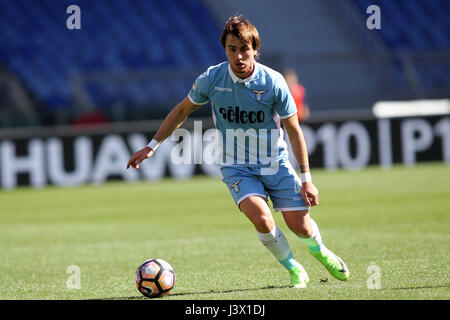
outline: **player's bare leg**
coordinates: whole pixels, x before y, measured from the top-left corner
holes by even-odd
[[[239,205],[240,210],[242,211],[253,224],[256,230],[261,233],[267,233],[271,231],[275,226],[275,222],[269,207],[265,199],[259,196],[250,196],[242,201]]]
[[[239,206],[241,210],[253,224],[260,240],[283,266],[289,271],[291,280],[290,287],[301,288],[306,287],[309,281],[307,274],[302,265],[295,260],[286,238],[282,231],[278,229],[273,218],[271,211],[265,199],[259,196],[250,196],[242,201]]]
[[[349,276],[349,272],[345,263],[335,254],[323,245],[319,229],[315,221],[309,217],[309,210],[299,210],[297,211],[283,211],[283,217],[290,230],[296,234],[302,242],[308,246],[310,254],[323,264],[332,276],[341,281],[347,280]]]
[[[299,210],[297,211],[282,211],[283,217],[287,225],[291,231],[295,233],[298,237],[305,238],[310,238],[312,235],[312,226],[310,217],[309,210]]]

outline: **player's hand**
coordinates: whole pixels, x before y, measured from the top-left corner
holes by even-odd
[[[139,170],[139,164],[144,160],[149,158],[153,155],[154,151],[149,147],[147,146],[142,149],[134,153],[128,162],[127,167],[126,166],[127,170],[130,166],[138,170]]]
[[[302,184],[301,193],[306,203],[309,207],[316,206],[319,204],[319,194],[318,190],[314,185],[314,184],[310,182],[306,182]]]

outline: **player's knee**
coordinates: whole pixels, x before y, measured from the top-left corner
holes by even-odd
[[[310,224],[309,224],[305,221],[300,221],[294,225],[290,225],[289,227],[291,231],[297,235],[298,237],[305,238],[310,238],[312,235],[312,228]]]
[[[303,238],[307,238],[311,237],[312,233],[312,227],[311,222],[309,218],[309,211],[298,211],[294,212],[282,212],[286,223],[290,230],[299,237]]]
[[[297,230],[296,235],[302,238],[310,238],[312,235],[312,231],[311,229],[303,228],[304,229]]]
[[[272,231],[275,226],[275,223],[273,219],[269,217],[265,216],[261,216],[256,219],[255,218],[252,222],[254,225],[257,231],[261,232],[262,233],[267,233]]]

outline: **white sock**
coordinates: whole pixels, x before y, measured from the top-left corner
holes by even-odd
[[[292,252],[285,236],[281,230],[276,226],[275,226],[271,232],[267,233],[261,233],[257,231],[257,235],[260,240],[269,250],[274,256],[285,268],[289,270],[296,266],[297,266],[298,262],[293,258]]]
[[[316,223],[311,217],[310,219],[312,227],[312,234],[310,238],[303,238],[299,237],[300,241],[307,245],[311,250],[317,252],[321,250],[323,246],[321,237],[320,232]]]

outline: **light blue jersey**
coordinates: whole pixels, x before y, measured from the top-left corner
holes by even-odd
[[[217,147],[220,160],[222,166],[244,165],[250,167],[268,167],[280,162],[288,160],[287,146],[283,138],[283,131],[280,126],[280,120],[296,114],[297,110],[295,103],[283,76],[279,73],[261,64],[255,62],[255,69],[252,75],[246,79],[240,79],[233,72],[227,61],[211,67],[196,79],[189,93],[188,97],[193,104],[202,105],[211,101],[213,119],[219,135]]]

